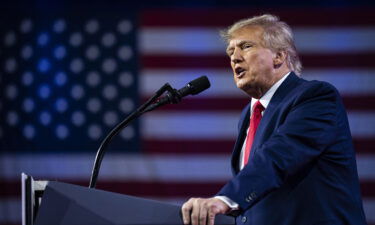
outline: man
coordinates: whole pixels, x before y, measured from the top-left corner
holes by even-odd
[[[231,26],[223,35],[228,44],[227,50],[237,87],[247,93],[251,98],[250,104],[245,107],[239,122],[239,133],[232,156],[232,168],[234,176],[214,198],[192,198],[182,206],[182,211],[184,224],[214,224],[215,214],[237,214],[236,223],[254,225],[321,225],[326,224],[359,225],[366,224],[362,206],[354,151],[346,113],[339,95],[335,88],[328,83],[316,81],[307,81],[298,77],[302,67],[297,54],[290,27],[273,15],[264,15],[240,21]]]

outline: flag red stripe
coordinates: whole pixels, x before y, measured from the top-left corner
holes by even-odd
[[[367,8],[333,9],[324,9],[320,8],[313,9],[311,8],[295,10],[295,9],[290,10],[270,9],[258,9],[254,8],[244,8],[233,10],[191,9],[180,9],[176,10],[172,9],[152,10],[144,10],[141,15],[140,22],[142,26],[169,27],[226,27],[238,20],[265,13],[271,13],[279,16],[282,20],[287,22],[290,26],[317,26],[321,27],[322,25],[327,26],[363,26],[367,25],[372,26],[375,24],[375,17],[373,17],[373,9]]]
[[[364,154],[369,153],[375,153],[375,139],[370,137],[368,138],[355,137],[353,140],[354,147],[356,151],[356,153]]]
[[[234,145],[234,140],[203,140],[205,141],[192,139],[193,140],[147,140],[147,139],[143,141],[143,148],[145,153],[152,154],[212,154],[230,154]]]
[[[230,68],[229,59],[224,52],[221,56],[217,55],[156,55],[158,54],[143,55],[141,60],[143,68],[167,68],[171,69],[186,68],[226,68],[226,69]],[[375,57],[375,53],[370,52],[368,53],[362,53],[354,54],[350,53],[334,54],[324,54],[320,55],[316,54],[312,55],[301,55],[301,58],[304,68],[316,67],[319,68],[362,68],[360,67],[370,68],[374,66],[373,61]]]
[[[158,111],[162,110],[163,111],[227,111],[242,110],[250,100],[246,98],[222,98],[218,97],[202,98],[196,98],[186,98],[182,100],[180,104],[174,104],[166,105],[157,109]],[[143,98],[142,101],[144,102],[149,98]]]
[[[163,198],[183,197],[190,196],[210,196],[216,194],[225,183],[225,181],[219,182],[209,182],[205,183],[197,182],[188,182],[184,183],[172,181],[168,182],[152,181],[147,182],[137,181],[100,181],[100,178],[96,187],[98,189],[124,194],[138,196],[157,196]],[[21,184],[19,181],[1,181],[0,185],[5,188],[0,189],[0,197],[20,196],[21,194],[20,190]],[[65,180],[61,182],[64,182],[84,186],[88,186],[88,182],[70,180]]]
[[[244,98],[238,97],[233,98],[215,97],[211,97],[207,98],[184,98],[180,104],[174,104],[166,105],[158,109],[159,112],[161,110],[166,111],[227,111],[242,110],[246,106],[250,99],[245,97]],[[375,110],[375,95],[368,94],[366,95],[343,96],[343,101],[345,106],[347,110],[373,111]],[[149,98],[145,97],[141,100],[144,102]]]

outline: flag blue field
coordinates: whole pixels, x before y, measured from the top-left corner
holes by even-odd
[[[101,12],[37,15],[9,15],[1,17],[0,52],[0,225],[19,224],[21,216],[20,193],[20,175],[22,171],[37,179],[62,181],[88,186],[93,161],[100,142],[111,129],[166,82],[178,89],[199,76],[207,75],[211,82],[211,88],[199,95],[188,97],[179,104],[167,106],[146,114],[118,135],[105,156],[97,184],[98,188],[115,192],[180,203],[193,196],[213,196],[231,176],[229,159],[237,132],[236,128],[240,112],[250,99],[234,86],[228,58],[225,54],[225,43],[219,39],[219,31],[239,19],[267,12],[274,13],[293,27],[296,43],[304,68],[302,74],[303,78],[328,81],[338,89],[346,106],[356,151],[358,168],[365,211],[369,224],[375,224],[375,67],[375,20],[370,9],[320,9],[296,8],[292,10],[269,10],[239,9],[206,10],[205,9],[146,9],[130,12]]]

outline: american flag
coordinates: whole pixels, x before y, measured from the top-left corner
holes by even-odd
[[[170,105],[146,114],[119,135],[109,149],[104,159],[96,188],[132,195],[180,203],[193,196],[213,196],[231,176],[229,158],[237,133],[236,127],[241,109],[249,101],[248,97],[235,87],[225,52],[225,43],[221,41],[218,34],[219,30],[240,19],[267,12],[275,14],[293,27],[296,44],[304,66],[302,76],[307,79],[323,80],[332,83],[340,91],[347,109],[357,155],[358,172],[360,177],[364,208],[369,224],[375,224],[375,140],[375,65],[375,18],[371,9],[324,9],[296,8],[292,10],[238,9],[209,10],[199,9],[146,9],[136,12],[97,12],[93,13],[50,15],[44,18],[33,15],[9,15],[6,20],[2,17],[0,39],[0,113],[1,117],[0,132],[1,143],[0,168],[0,225],[19,224],[21,212],[20,201],[20,172],[26,172],[36,179],[56,180],[88,186],[89,179],[96,149],[107,132],[118,122],[154,93],[159,87],[168,81],[174,88],[179,88],[200,75],[207,75],[211,82],[211,88],[197,96],[187,97],[178,105]]]

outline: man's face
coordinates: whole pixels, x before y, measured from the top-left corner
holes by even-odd
[[[276,77],[274,74],[274,66],[273,59],[275,55],[270,49],[263,47],[262,40],[263,28],[256,26],[251,26],[247,27],[241,28],[233,33],[227,48],[227,53],[231,61],[231,65],[234,75],[234,80],[238,88],[244,91],[252,97],[259,98],[276,82]]]

